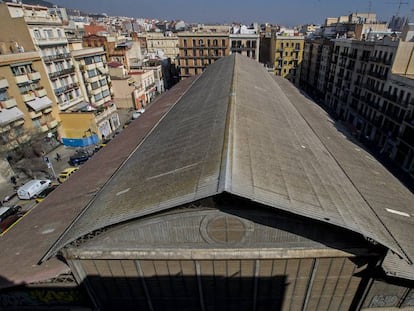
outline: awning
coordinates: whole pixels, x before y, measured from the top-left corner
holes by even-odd
[[[0,125],[6,125],[19,119],[23,118],[24,116],[23,112],[21,111],[16,107],[13,107],[9,109],[4,109],[0,110]]]
[[[34,100],[26,102],[26,104],[30,106],[31,108],[37,112],[49,107],[51,107],[52,103],[52,101],[46,96],[42,97],[36,97]]]

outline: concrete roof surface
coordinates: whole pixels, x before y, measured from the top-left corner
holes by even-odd
[[[224,192],[228,192],[269,206],[352,230],[392,250],[384,270],[393,275],[414,279],[411,263],[414,259],[414,247],[411,241],[413,230],[414,196],[380,164],[367,153],[344,136],[325,112],[305,97],[286,80],[270,76],[264,67],[257,62],[236,54],[219,60],[209,67],[198,79],[188,78],[160,98],[141,116],[81,168],[79,172],[54,192],[7,234],[0,242],[0,246],[9,256],[0,259],[0,275],[12,281],[30,279],[34,270],[21,265],[21,254],[27,257],[28,263],[51,257],[69,243],[106,227]]]
[[[51,254],[73,241],[92,232],[124,221],[143,216],[223,192],[229,192],[280,209],[342,227],[357,232],[395,252],[409,264],[414,258],[414,247],[410,241],[414,226],[413,220],[414,196],[377,161],[344,136],[322,110],[308,100],[284,79],[271,77],[259,63],[239,55],[233,55],[221,59],[207,69],[188,91],[171,109],[99,193],[90,205],[52,249]],[[398,276],[397,263],[395,271],[387,271]]]

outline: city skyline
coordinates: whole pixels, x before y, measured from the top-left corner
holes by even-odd
[[[127,16],[133,18],[154,18],[170,20],[182,19],[187,22],[214,23],[223,23],[240,22],[245,23],[258,22],[262,23],[266,22],[290,26],[309,23],[322,24],[326,17],[335,17],[356,12],[366,13],[371,12],[377,14],[377,20],[388,22],[392,16],[397,14],[401,17],[411,17],[414,7],[414,1],[388,1],[384,0],[370,1],[363,1],[351,0],[346,2],[323,0],[292,0],[288,2],[263,0],[259,0],[253,3],[245,1],[224,1],[212,0],[208,2],[176,0],[167,2],[156,0],[146,0],[138,2],[131,0],[122,0],[115,2],[111,0],[88,1],[78,0],[51,0],[55,4],[68,8],[78,9],[90,13],[105,13],[111,16]]]

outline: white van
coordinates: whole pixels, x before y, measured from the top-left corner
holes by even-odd
[[[28,200],[34,197],[50,186],[51,182],[52,181],[47,179],[45,180],[32,180],[28,182],[22,186],[17,190],[17,194],[19,198],[20,199],[24,199]]]

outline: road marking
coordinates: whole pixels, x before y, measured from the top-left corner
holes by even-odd
[[[386,211],[390,213],[396,214],[402,216],[409,217],[411,216],[407,213],[391,209],[387,208],[386,207]]]

